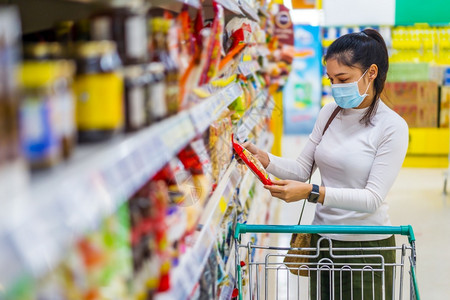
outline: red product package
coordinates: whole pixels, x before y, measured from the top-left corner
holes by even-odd
[[[252,153],[251,153],[239,144],[232,140],[233,148],[236,153],[259,179],[264,185],[271,185],[273,184],[269,177],[269,175],[257,158],[254,157]]]

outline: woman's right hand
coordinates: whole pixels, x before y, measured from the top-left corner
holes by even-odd
[[[267,152],[263,151],[256,147],[253,143],[249,142],[246,142],[241,145],[245,148],[251,153],[253,154],[255,158],[256,158],[260,161],[264,168],[267,168],[270,162],[270,160]],[[239,160],[238,158],[238,162],[243,163],[240,158]]]

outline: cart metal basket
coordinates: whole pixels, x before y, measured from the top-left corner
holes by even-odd
[[[301,225],[294,226],[280,225],[251,225],[238,223],[235,228],[236,284],[239,300],[246,299],[362,299],[420,299],[416,277],[416,256],[414,232],[411,226],[347,226]],[[284,233],[349,234],[379,234],[408,236],[405,243],[394,247],[348,248],[334,248],[331,238],[320,236],[315,247],[294,249],[309,251],[304,255],[286,254],[292,248],[257,245],[250,243],[241,245],[241,236],[247,233],[277,234]],[[286,256],[308,258],[307,262],[300,264],[296,263],[292,265],[283,261]],[[386,262],[383,255],[383,251],[390,251],[395,253],[395,262]],[[289,271],[299,272],[303,276],[294,275]],[[408,275],[410,284],[403,284]],[[327,253],[327,258],[322,257],[322,253]]]

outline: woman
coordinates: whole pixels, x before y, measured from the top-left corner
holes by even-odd
[[[361,32],[344,35],[332,43],[325,56],[326,71],[332,86],[332,94],[336,103],[326,104],[320,112],[314,128],[302,153],[295,161],[268,154],[249,143],[243,145],[257,157],[268,171],[282,180],[275,181],[273,186],[265,186],[273,196],[288,202],[292,202],[306,199],[317,204],[313,224],[318,225],[390,225],[385,198],[395,179],[402,165],[408,145],[408,127],[405,121],[387,106],[380,98],[384,87],[388,69],[388,53],[384,40],[376,30],[367,29]],[[384,247],[395,246],[394,236],[372,235],[326,235],[332,239],[334,248],[345,247]],[[361,288],[361,275],[353,274],[353,284],[350,280],[350,275],[339,282],[339,275],[335,275],[335,295],[340,298],[340,286],[343,293],[342,299],[350,299],[353,291],[353,299],[361,299],[361,293],[372,299],[372,278],[364,278],[364,287]],[[313,162],[319,168],[322,182],[320,186],[304,183],[309,178]],[[330,299],[328,275],[321,277],[321,299]],[[392,297],[392,269],[385,273],[386,300]],[[323,128],[337,106],[342,108],[322,136]],[[375,287],[376,299],[381,299],[381,279],[375,276]],[[311,276],[311,291],[313,299],[317,298],[315,284],[316,276]],[[395,252],[383,253],[386,262],[395,262]],[[312,247],[316,247],[319,236],[313,234]],[[324,253],[319,259],[328,255]],[[364,263],[371,263],[365,259]]]

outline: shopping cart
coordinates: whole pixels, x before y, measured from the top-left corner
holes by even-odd
[[[238,223],[235,228],[236,292],[238,299],[340,299],[344,300],[351,299],[420,299],[415,270],[416,262],[415,239],[413,230],[411,226],[347,226],[301,225],[294,226],[280,225],[251,225]],[[307,251],[305,255],[287,254],[289,248],[255,245],[250,242],[242,245],[241,240],[246,233],[278,234],[285,233],[347,234],[377,234],[396,235],[407,236],[408,240],[402,245],[393,247],[351,248],[334,248],[329,237],[317,236],[317,246],[310,248],[294,248]],[[309,258],[308,262],[298,265],[285,264],[283,261],[286,256],[305,257]],[[390,263],[384,260],[383,251],[390,251],[395,254],[396,259]],[[404,285],[405,268],[409,274],[409,285]],[[375,289],[375,280],[381,281],[381,291]],[[301,276],[291,274],[290,270],[298,273],[301,269]],[[385,296],[385,289],[388,284],[390,293]],[[327,297],[323,296],[323,289],[327,290]],[[327,253],[327,258],[321,258],[323,253]],[[362,289],[354,292],[356,288]],[[364,288],[364,284],[370,284]],[[347,296],[344,295],[347,288]]]

